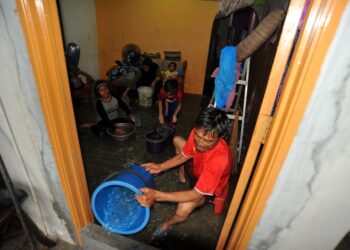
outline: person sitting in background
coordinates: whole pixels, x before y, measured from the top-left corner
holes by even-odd
[[[162,87],[162,77],[161,72],[157,64],[153,62],[151,58],[146,57],[143,62],[142,64],[141,73],[141,77],[138,83],[137,87],[144,86],[148,86],[152,88],[153,90],[153,103],[155,102],[159,92]]]
[[[98,80],[95,84],[94,90],[95,94],[98,99],[96,103],[97,119],[97,123],[86,123],[81,126],[87,128],[91,128],[94,134],[100,136],[104,134],[106,129],[110,128],[115,131],[115,123],[122,122],[129,122],[130,120],[135,121],[135,116],[133,115],[128,107],[122,100],[119,96],[112,95],[109,88],[106,80]],[[124,118],[120,116],[118,111],[119,107],[124,110],[128,118]]]
[[[142,164],[150,173],[157,174],[181,165],[193,158],[193,166],[189,169],[186,168],[194,180],[194,187],[189,190],[174,192],[164,192],[145,187],[139,190],[143,193],[135,196],[140,205],[145,207],[149,207],[155,202],[174,202],[178,204],[175,214],[160,225],[152,235],[152,241],[164,237],[173,225],[186,221],[194,209],[203,205],[209,197],[213,198],[221,196],[224,191],[227,187],[231,171],[231,165],[232,157],[230,149],[224,138],[225,134],[228,132],[229,124],[229,120],[223,111],[214,108],[210,108],[202,111],[197,118],[193,129],[187,141],[183,137],[177,136],[173,140],[177,151],[177,155],[166,161],[158,164],[154,163],[148,163]]]
[[[174,126],[178,119],[178,115],[181,110],[182,106],[182,98],[183,96],[181,87],[178,83],[176,79],[169,79],[165,81],[163,88],[160,91],[158,98],[158,107],[159,115],[158,117],[160,125],[166,123]]]
[[[140,69],[132,65],[128,64],[124,64],[118,60],[114,62],[117,64],[110,69],[109,69],[106,74],[108,78],[108,82],[112,95],[119,95],[125,103],[129,104],[131,99],[133,101],[137,98],[136,85],[139,80],[141,76]]]
[[[161,79],[162,77],[161,72],[157,64],[153,62],[151,58],[146,57],[143,62],[142,64],[141,73],[141,77],[139,81],[138,86],[148,86],[152,87],[153,91],[155,89],[157,84]]]
[[[170,79],[174,79],[178,80],[179,78],[179,72],[176,70],[177,66],[175,62],[171,62],[168,64],[168,68],[164,73],[164,80]]]

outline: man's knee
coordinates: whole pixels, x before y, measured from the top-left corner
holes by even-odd
[[[203,196],[201,199],[195,202],[187,202],[179,203],[176,212],[176,214],[183,217],[187,218],[193,211],[195,209],[198,207],[202,206],[205,202],[205,198]]]
[[[182,206],[181,207],[181,202],[180,205],[179,203],[176,211],[176,215],[177,215],[184,219],[185,220],[187,219],[194,209],[189,209]]]
[[[180,152],[186,143],[186,139],[181,136],[174,136],[173,141],[173,143],[177,151]]]

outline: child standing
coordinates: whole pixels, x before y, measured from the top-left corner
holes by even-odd
[[[182,100],[183,94],[181,86],[177,80],[171,78],[166,80],[163,87],[160,91],[158,99],[159,120],[160,125],[165,123],[175,128],[176,123],[178,119],[178,114],[180,113],[182,106]],[[182,184],[186,182],[185,174],[183,165],[178,170],[179,180]]]
[[[100,136],[104,134],[105,130],[108,128],[115,129],[115,123],[120,122],[127,122],[130,118],[133,122],[135,120],[135,116],[133,115],[128,107],[122,100],[119,96],[112,95],[106,81],[104,80],[98,80],[95,85],[94,90],[95,94],[98,99],[96,103],[97,119],[97,123],[93,124],[89,123],[83,124],[82,127],[89,128],[93,131],[93,133]],[[118,113],[119,107],[123,109],[128,117],[129,118],[121,118]]]
[[[158,98],[159,122],[161,124],[168,123],[166,124],[176,125],[178,115],[181,110],[182,106],[182,98],[183,96],[181,86],[176,79],[169,79],[165,81],[163,88],[160,91]]]

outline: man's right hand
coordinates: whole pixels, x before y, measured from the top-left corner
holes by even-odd
[[[154,202],[156,201],[157,195],[157,191],[151,188],[143,187],[144,188],[140,188],[140,190],[143,194],[138,195],[137,193],[135,196],[140,205],[144,207],[151,207]]]
[[[152,174],[157,174],[163,171],[162,170],[161,164],[151,163],[143,163],[145,164],[141,164],[141,166],[145,167],[147,171],[148,171]]]

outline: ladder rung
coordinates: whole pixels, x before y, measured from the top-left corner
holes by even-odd
[[[235,118],[234,114],[226,114],[229,119],[234,120],[235,120]],[[240,115],[238,120],[241,121],[242,121],[243,117],[241,116]]]
[[[235,83],[238,85],[247,85],[247,81],[243,80],[239,80]]]

